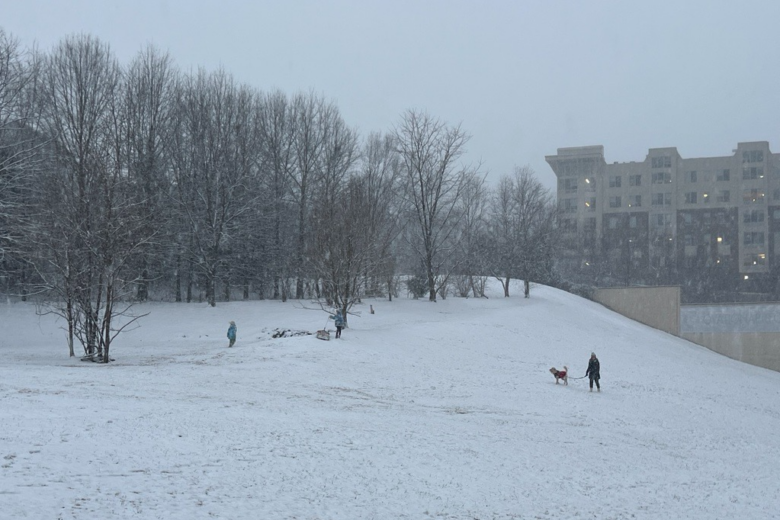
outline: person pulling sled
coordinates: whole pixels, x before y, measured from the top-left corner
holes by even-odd
[[[341,332],[345,325],[345,321],[341,312],[342,311],[337,311],[335,315],[330,318],[334,319],[334,323],[336,328],[336,332],[335,337],[337,339],[341,337]]]

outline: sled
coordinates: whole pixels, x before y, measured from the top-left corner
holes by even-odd
[[[318,330],[316,334],[317,339],[329,341],[327,340],[330,340],[330,334],[328,330]]]

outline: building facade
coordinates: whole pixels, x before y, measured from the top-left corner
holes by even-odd
[[[683,159],[675,148],[651,148],[643,161],[607,164],[602,146],[559,148],[557,155],[545,157],[558,179],[557,195],[564,245],[559,263],[569,275],[600,285],[650,285],[679,284],[690,301],[713,301],[732,298],[733,293],[776,293],[780,268],[780,155],[770,152],[768,141],[738,143],[731,156]]]

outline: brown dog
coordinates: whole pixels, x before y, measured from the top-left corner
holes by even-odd
[[[564,370],[560,371],[553,367],[549,370],[555,378],[555,383],[558,384],[559,380],[563,380],[563,385],[568,385],[568,375],[567,377],[568,367],[564,365]]]

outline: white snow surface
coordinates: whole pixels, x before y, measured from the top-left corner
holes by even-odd
[[[51,316],[38,317],[30,303],[0,305],[0,517],[10,519],[200,519],[767,519],[780,517],[780,373],[743,364],[625,318],[597,304],[549,287],[535,287],[525,300],[518,285],[509,299],[493,288],[490,299],[367,300],[355,309],[341,340],[319,341],[314,335],[272,339],[274,328],[315,331],[326,323],[326,314],[306,302],[252,301],[217,304],[149,303],[135,308],[150,314],[116,339],[111,352],[116,361],[105,366],[68,357],[62,323]],[[588,392],[587,378],[556,386],[548,368],[569,366],[571,378],[584,376],[591,350],[601,359],[602,392]],[[228,350],[226,332],[230,319],[238,324],[237,344]]]

